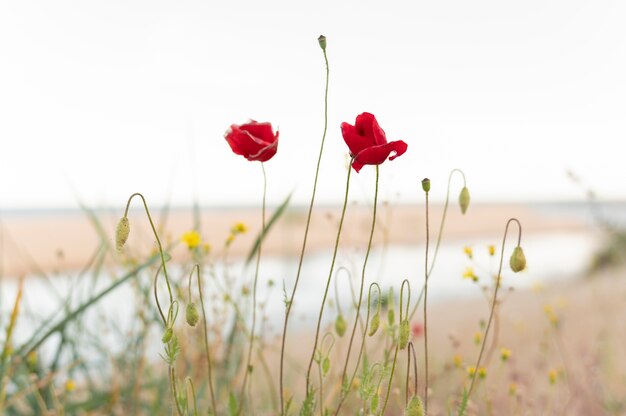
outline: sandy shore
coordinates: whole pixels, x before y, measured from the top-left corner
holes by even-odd
[[[98,225],[84,213],[76,211],[67,213],[16,213],[0,218],[0,273],[5,276],[16,276],[67,269],[78,269],[85,265],[102,240],[112,245],[115,227],[120,214],[104,213],[98,215]],[[464,217],[455,203],[450,205],[444,235],[447,241],[479,237],[500,236],[509,217],[516,217],[523,223],[525,233],[543,233],[584,230],[587,226],[574,217],[548,215],[528,205],[514,204],[474,204]],[[203,240],[217,252],[223,249],[231,226],[237,222],[244,222],[251,231],[237,238],[231,247],[232,255],[246,255],[260,227],[260,212],[255,209],[235,209],[202,210],[200,227]],[[415,244],[424,241],[424,206],[383,206],[379,208],[374,244],[385,242],[403,245]],[[306,208],[290,208],[271,231],[263,250],[267,255],[300,253],[306,220]],[[335,207],[317,207],[312,218],[307,250],[311,252],[331,247],[335,240],[341,210]],[[345,219],[342,246],[366,243],[371,223],[371,208],[354,205],[349,207]],[[157,211],[152,214],[164,242],[177,241],[184,232],[193,228],[194,218],[191,209],[173,209],[165,217]],[[133,249],[140,248],[149,250],[154,243],[144,211],[134,210],[129,214],[132,230],[128,245]],[[433,206],[430,212],[431,235],[436,235],[441,218],[443,206]],[[181,247],[173,256],[184,253]]]

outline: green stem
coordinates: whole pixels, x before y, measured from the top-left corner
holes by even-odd
[[[279,375],[281,415],[284,415],[284,356],[289,317],[299,282],[308,235],[313,207],[315,199],[318,178],[327,130],[328,122],[328,96],[329,74],[329,68],[328,61],[325,49],[323,49],[323,53],[326,66],[326,79],[324,103],[324,128],[316,169],[312,194],[308,211],[303,242],[298,265],[294,286],[289,300],[287,305],[282,334],[280,358],[280,373]]]
[[[350,179],[352,169],[350,165],[348,169],[344,200],[335,243],[329,273],[318,317],[316,328],[314,343],[306,374],[306,392],[308,396],[310,385],[310,374],[314,358],[318,343],[322,317],[327,297],[335,263],[337,255],[339,243],[345,215],[348,200]]]
[[[423,311],[424,329],[424,342],[425,364],[425,380],[424,403],[424,408],[425,414],[428,414],[428,397],[429,375],[428,337],[427,302],[429,272],[428,267],[429,239],[429,206],[428,191],[425,192],[426,232],[425,263],[424,295]]]
[[[386,393],[385,400],[383,406],[379,415],[384,415],[385,410],[388,402],[389,397],[396,365],[397,361],[397,357],[400,345],[399,339],[400,333],[398,336],[398,340],[396,340],[396,345],[393,362]],[[399,320],[401,324],[403,321],[403,295],[405,284],[406,284],[408,292],[407,301],[405,311],[405,315],[408,316],[408,310],[410,302],[410,284],[408,280],[404,279],[401,286],[400,296],[399,315]]]
[[[251,371],[250,363],[251,361],[255,332],[256,320],[257,298],[257,289],[258,279],[262,249],[262,245],[263,237],[259,241],[253,286],[253,290],[252,294],[253,298],[252,313],[252,322],[250,332],[250,341],[247,356],[246,364],[244,368],[244,378],[240,394],[240,404],[238,414],[239,415],[243,409],[245,390],[248,378],[248,375]],[[267,179],[263,161],[261,164],[263,175],[263,188],[262,211],[262,225],[261,230],[265,230],[266,193],[267,187]]]
[[[411,362],[413,362],[414,382],[414,387],[413,391],[416,395],[418,391],[418,380],[417,363],[415,349],[413,342],[409,342],[407,352],[407,368],[406,372],[405,393],[405,407],[407,406],[409,399],[409,390],[410,372]],[[413,359],[411,361],[411,353]]]
[[[505,244],[509,226],[513,221],[517,224],[519,229],[517,246],[520,245],[522,233],[522,228],[520,222],[516,218],[512,218],[507,221],[502,242],[500,261],[496,281],[490,312],[489,319],[486,327],[481,346],[474,373],[467,395],[467,400],[468,400],[474,388],[475,383],[479,370],[487,339],[492,322],[497,301],[497,295],[499,290],[503,263]]]
[[[191,279],[194,269],[197,271],[197,281],[200,300],[203,317],[204,346],[207,359],[207,371],[212,410],[212,414],[216,416],[216,406],[212,375],[212,365],[208,340],[208,334],[206,314],[203,299],[203,293],[200,274],[200,267],[197,263],[192,270],[189,277],[189,300],[191,303]]]
[[[435,265],[441,242],[448,209],[451,180],[454,173],[457,172],[461,174],[463,179],[464,187],[466,186],[466,179],[464,174],[462,170],[458,169],[454,169],[450,172],[448,181],[446,197],[443,212],[436,244],[434,251],[433,256],[430,267],[427,273],[429,277]],[[417,311],[423,297],[425,289],[423,285],[421,290],[416,303],[410,315],[410,321]]]

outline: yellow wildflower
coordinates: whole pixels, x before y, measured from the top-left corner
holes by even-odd
[[[482,333],[478,331],[474,333],[474,342],[477,346],[478,345],[481,343],[482,339]]]
[[[455,367],[458,368],[460,368],[462,364],[462,358],[460,354],[455,354],[453,358],[453,362]]]
[[[480,367],[478,371],[478,375],[481,379],[485,379],[487,374],[487,372],[485,368],[484,367]]]
[[[553,307],[549,304],[548,304],[544,306],[544,312],[549,321],[553,326],[557,326],[559,322],[559,319]]]
[[[494,256],[495,254],[496,247],[493,245],[489,245],[488,247],[488,251],[490,256]]]
[[[467,373],[469,377],[473,377],[476,371],[476,370],[475,366],[468,366],[466,369]]]
[[[548,373],[548,378],[551,385],[554,385],[556,382],[557,381],[558,373],[555,369],[551,369]]]
[[[228,246],[234,241],[235,237],[235,235],[234,234],[230,234],[227,238],[226,241],[226,245]]]
[[[205,254],[209,254],[211,251],[212,246],[208,243],[204,243],[203,246],[203,250]]]
[[[476,276],[472,267],[467,267],[464,272],[463,274],[463,278],[466,279],[471,279],[475,282],[479,281],[478,280],[478,276]]]
[[[500,349],[501,355],[501,359],[503,362],[508,360],[510,357],[512,353],[512,351],[504,347]]]
[[[469,246],[465,246],[464,249],[464,253],[469,257],[467,258],[472,259],[473,257],[473,251],[471,247]]]
[[[248,230],[247,226],[242,222],[236,222],[231,228],[231,233],[234,234],[243,234],[247,232]]]
[[[517,387],[516,383],[510,383],[508,391],[510,396],[516,396],[517,394]]]
[[[188,249],[192,250],[193,249],[200,245],[201,241],[201,237],[199,233],[197,231],[193,230],[187,232],[182,235],[181,240],[183,243],[187,245]]]
[[[71,392],[75,390],[75,383],[72,379],[68,379],[65,384],[65,389],[67,392]]]

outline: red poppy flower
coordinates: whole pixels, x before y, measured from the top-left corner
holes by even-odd
[[[423,324],[417,322],[412,324],[411,329],[412,336],[415,338],[420,337],[424,332],[424,328]]]
[[[392,160],[406,152],[408,146],[403,140],[387,142],[385,133],[379,125],[374,115],[366,112],[357,116],[355,125],[353,126],[345,122],[341,124],[342,133],[344,140],[348,146],[351,155],[354,159],[352,165],[357,174],[364,165],[380,165],[388,158]]]
[[[240,125],[233,124],[225,134],[225,138],[228,143],[235,154],[241,155],[251,161],[257,161],[264,162],[270,159],[276,154],[278,142],[279,132],[274,133],[271,124],[268,122],[259,123],[251,119],[248,123]]]

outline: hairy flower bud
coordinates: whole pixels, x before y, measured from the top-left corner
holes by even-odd
[[[329,357],[325,357],[322,361],[322,372],[323,376],[325,376],[327,375],[330,368],[330,361]]]
[[[422,402],[418,395],[414,395],[411,399],[407,405],[405,412],[405,416],[424,416],[424,411]]]
[[[422,187],[424,191],[424,192],[428,193],[430,190],[430,179],[426,178],[424,178],[421,183],[422,183]]]
[[[407,347],[410,333],[409,323],[407,319],[405,319],[401,321],[399,331],[399,337],[398,341],[399,347],[400,349],[404,349]]]
[[[469,206],[470,202],[470,196],[469,191],[467,187],[463,187],[459,195],[459,204],[463,215],[464,214],[465,214]]]
[[[196,306],[194,302],[192,302],[187,305],[186,310],[186,321],[189,325],[193,327],[198,323],[199,319],[199,314]]]
[[[510,266],[512,271],[516,273],[525,269],[526,265],[526,259],[523,251],[521,247],[517,246],[514,250],[511,256],[510,261]]]
[[[173,335],[173,331],[171,327],[167,327],[162,337],[162,341],[165,345],[166,344],[171,340]]]
[[[336,319],[335,324],[335,330],[340,337],[341,337],[345,334],[346,328],[346,323],[344,318],[343,315],[339,314]]]
[[[377,311],[373,316],[370,322],[370,330],[368,334],[370,337],[374,335],[377,331],[380,325],[380,315]]]
[[[326,38],[324,35],[320,35],[318,38],[318,42],[322,50],[326,51],[327,41],[326,43]]]
[[[118,223],[116,229],[115,239],[116,243],[116,248],[118,252],[121,251],[127,240],[130,232],[129,221],[125,215]]]

